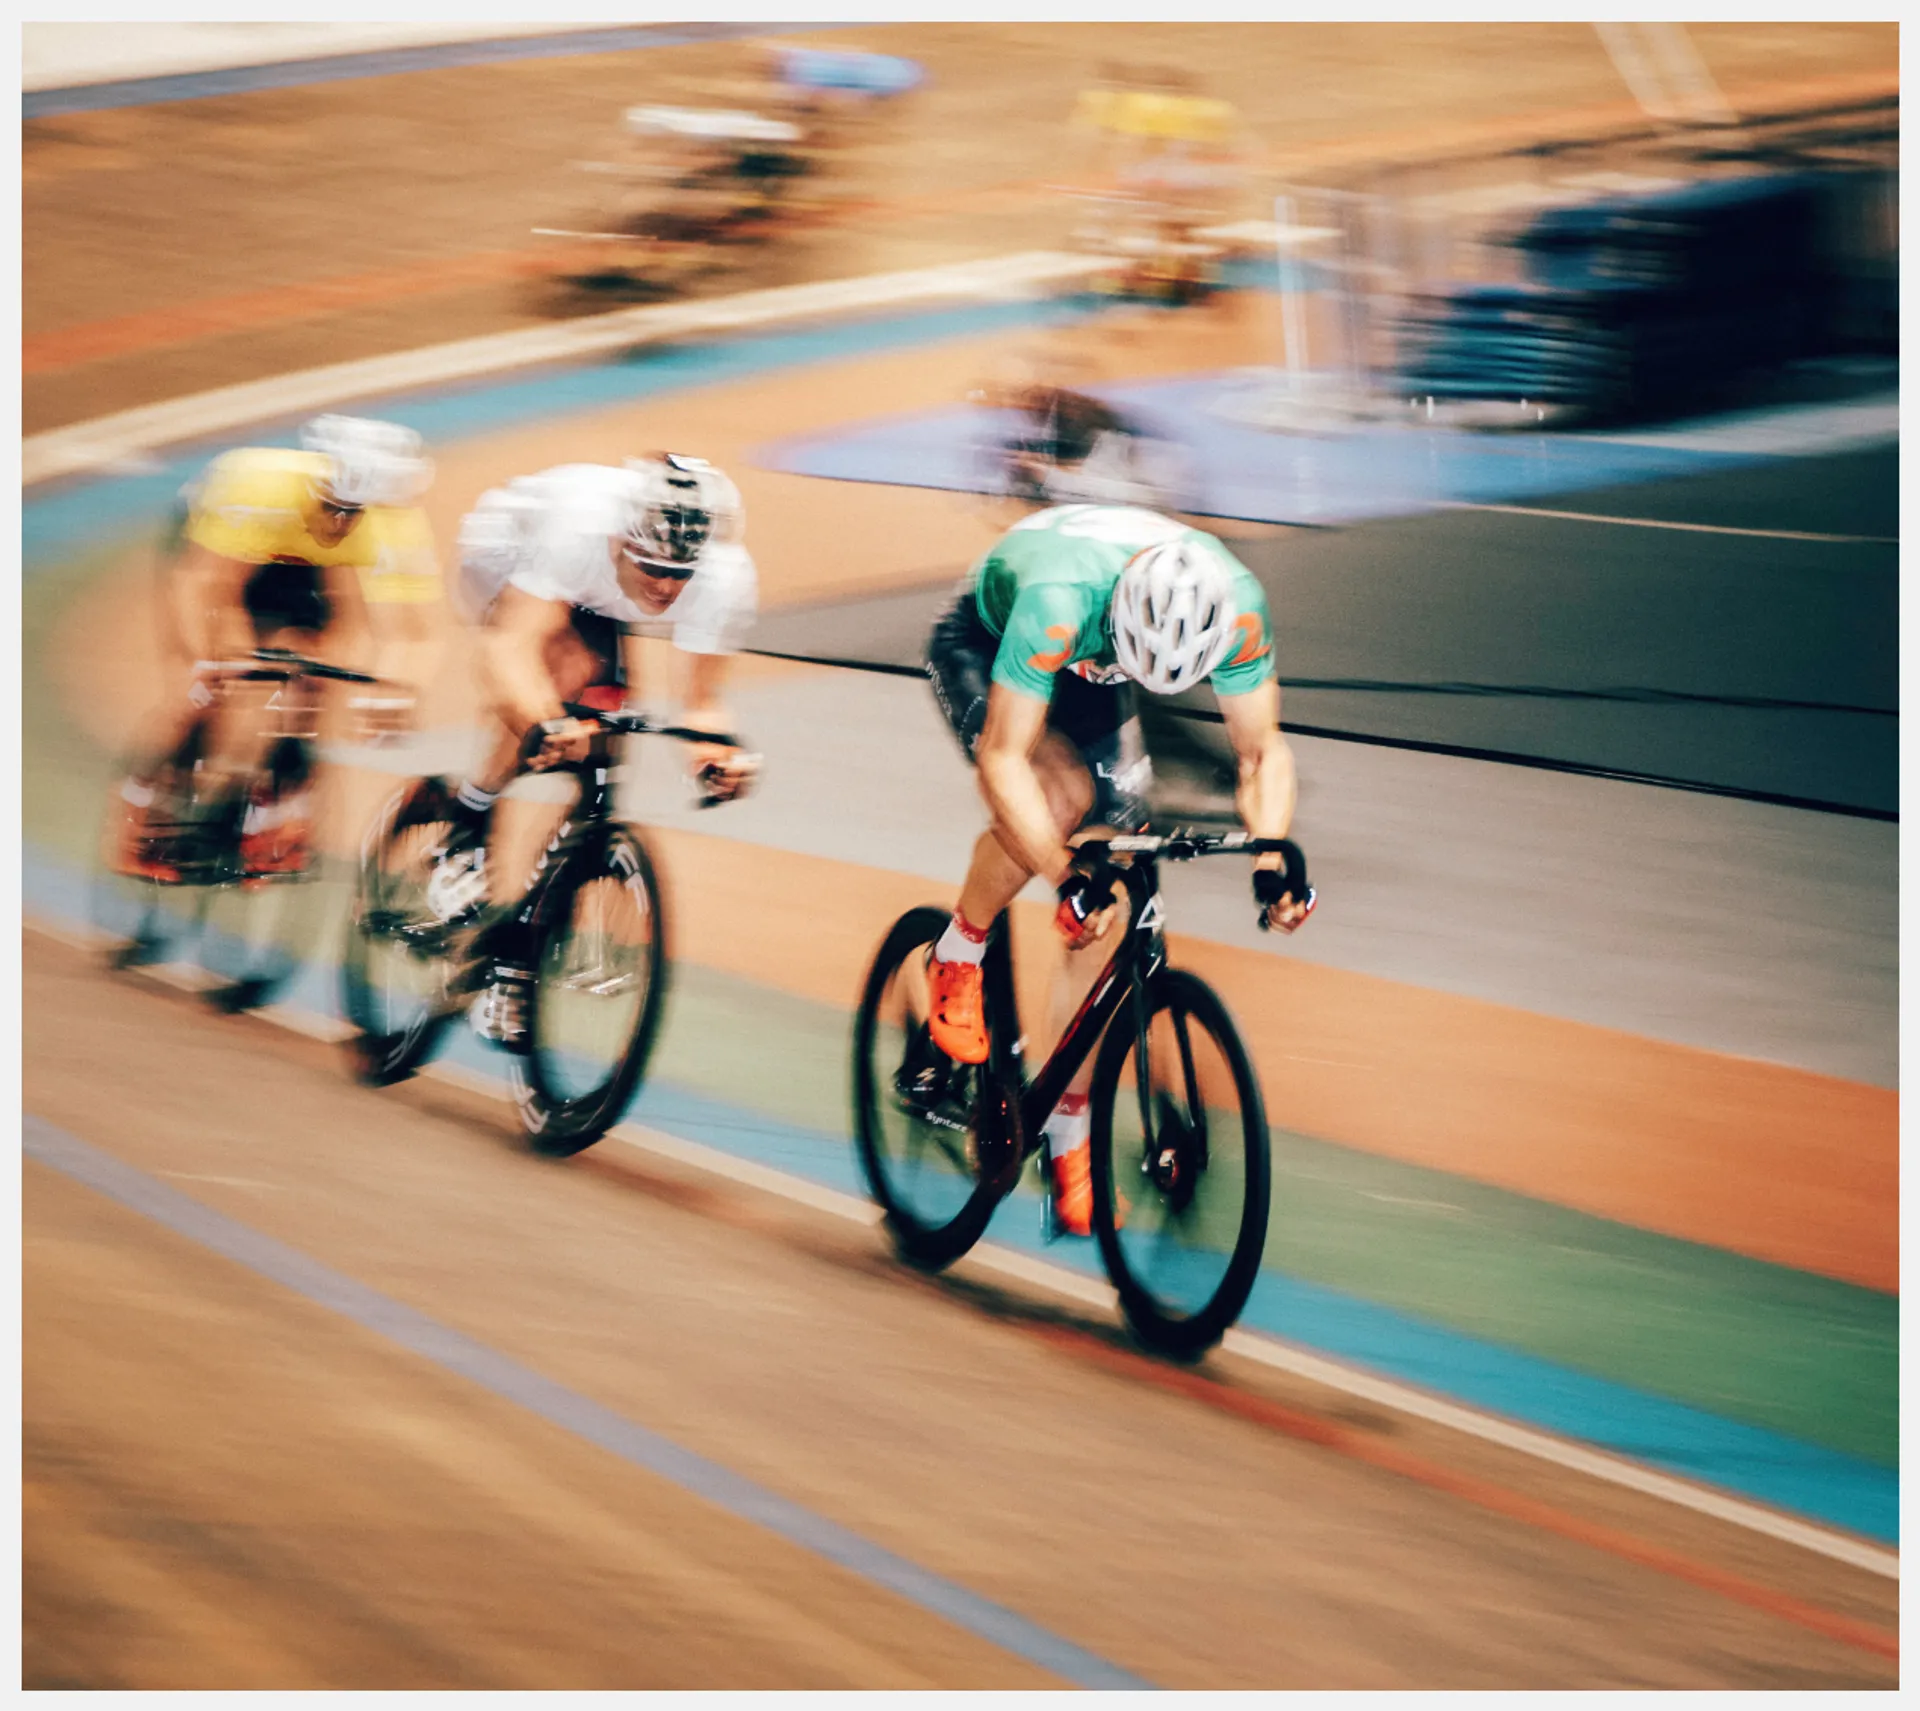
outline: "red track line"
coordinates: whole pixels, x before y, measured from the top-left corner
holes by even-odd
[[[1492,1511],[1692,1584],[1842,1643],[1897,1662],[1898,1634],[1807,1602],[1731,1572],[1706,1564],[1482,1479],[1457,1472],[1330,1421],[1257,1396],[1195,1373],[1116,1348],[1086,1333],[1045,1325],[1022,1326],[1052,1345],[1089,1362],[1392,1473]]]

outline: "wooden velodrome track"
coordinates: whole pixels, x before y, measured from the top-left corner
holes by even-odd
[[[258,1021],[216,1021],[179,994],[104,981],[70,948],[37,934],[26,942],[24,1669],[28,1686],[1043,1686],[1570,1686],[1889,1685],[1895,1678],[1892,1581],[1229,1356],[1182,1376],[1128,1354],[1103,1314],[978,1268],[935,1286],[899,1273],[861,1224],[620,1142],[562,1168],[523,1157],[497,1104],[437,1081],[376,1097],[348,1086],[329,1051]],[[68,359],[29,376],[28,419],[51,424],[286,362],[320,338],[401,344],[419,308],[268,324],[251,337],[88,345],[77,330],[133,315],[104,285],[91,306],[33,284],[79,278],[87,195],[145,158],[64,176],[68,224],[29,204],[29,337],[66,330]],[[770,603],[866,591],[963,561],[992,522],[941,495],[840,489],[743,469]],[[505,432],[442,459],[437,527],[500,473],[672,437],[724,461],[817,411],[818,376],[801,375]],[[776,989],[840,995],[892,903],[868,869],[869,927],[838,923],[817,960],[803,931],[769,940],[731,908],[803,865],[768,849],[725,842],[710,864],[675,863],[691,956],[765,965]],[[69,710],[108,744],[160,689],[132,559],[93,582],[44,664]],[[841,370],[849,415],[954,395],[1006,345],[907,354]],[[1200,323],[1125,359],[1132,372],[1206,367],[1248,331]],[[254,281],[182,264],[149,284],[161,307],[241,293]],[[451,631],[428,722],[454,725],[470,707],[461,639]],[[508,81],[502,68],[418,75],[432,99],[461,104]],[[298,96],[309,134],[366,99],[372,84]],[[1066,57],[1042,30],[1026,34],[1036,91],[1067,75]],[[970,44],[936,33],[924,57],[962,82]],[[1566,98],[1607,95],[1604,64],[1567,74]],[[226,120],[278,136],[268,112],[231,97]],[[106,149],[75,119],[63,147]]]

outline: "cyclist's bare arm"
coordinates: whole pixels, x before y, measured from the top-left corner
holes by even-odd
[[[439,651],[428,615],[435,606],[422,602],[384,600],[365,603],[372,631],[373,653],[369,669],[381,679],[419,687],[432,675]]]
[[[373,651],[373,633],[369,610],[365,600],[359,572],[351,566],[331,566],[324,570],[331,612],[325,645],[315,651],[329,663],[352,669],[364,669]]]
[[[502,590],[480,639],[479,660],[482,685],[504,728],[492,752],[472,781],[480,788],[497,793],[513,779],[521,767],[521,745],[532,726],[557,721],[563,726],[549,741],[534,769],[565,759],[585,758],[591,726],[567,719],[562,697],[547,663],[550,645],[571,628],[571,608],[567,603],[540,598],[510,585]]]
[[[1257,838],[1284,838],[1289,832],[1297,799],[1297,780],[1293,754],[1278,726],[1280,699],[1278,684],[1271,680],[1242,695],[1219,695],[1217,699],[1237,764],[1236,806],[1244,826]],[[1270,923],[1288,931],[1306,916],[1303,898],[1271,906]],[[1286,865],[1281,854],[1255,856],[1254,867],[1278,870]]]
[[[686,656],[686,689],[680,722],[695,729],[728,732],[733,729],[732,716],[723,699],[724,687],[731,665],[732,655],[688,652]],[[758,759],[724,744],[694,744],[688,752],[689,771],[702,782],[710,800],[722,800],[743,794],[758,770]]]
[[[1278,726],[1280,696],[1278,685],[1271,680],[1242,695],[1218,695],[1217,700],[1237,765],[1236,806],[1243,824],[1255,837],[1280,838],[1288,835],[1297,795],[1294,757]],[[1279,865],[1280,857],[1258,857],[1256,865]]]
[[[533,725],[565,717],[564,706],[546,661],[550,644],[571,626],[571,609],[565,602],[543,599],[510,585],[501,591],[481,640],[479,653],[482,682],[491,702],[515,738],[523,737]]]
[[[995,836],[1009,855],[1029,872],[1057,885],[1071,867],[1071,857],[1032,758],[1045,733],[1049,703],[997,683],[990,687],[986,721],[974,755],[981,790],[993,819]]]
[[[189,651],[189,658],[200,660],[244,658],[252,647],[252,627],[243,605],[244,587],[256,567],[224,556],[190,541],[184,548],[175,580],[179,635]]]
[[[723,694],[732,656],[723,654],[687,653],[686,690],[681,716],[682,723],[693,728],[725,732],[731,728],[731,718],[724,703]]]

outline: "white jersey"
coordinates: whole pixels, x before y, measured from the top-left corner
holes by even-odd
[[[505,586],[605,615],[641,634],[666,636],[683,652],[724,655],[738,650],[757,613],[757,578],[751,557],[738,542],[710,541],[693,574],[664,613],[649,614],[622,591],[610,545],[624,530],[633,476],[623,467],[585,464],[554,467],[484,494],[460,529],[461,598],[470,616],[481,616]]]

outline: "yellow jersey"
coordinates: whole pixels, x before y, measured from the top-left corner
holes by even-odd
[[[1216,98],[1146,90],[1093,88],[1083,91],[1076,104],[1074,123],[1123,136],[1218,146],[1231,140],[1239,118],[1232,104]]]
[[[440,599],[441,580],[430,524],[419,507],[370,507],[340,542],[329,546],[315,539],[307,527],[315,483],[329,473],[330,462],[323,454],[270,448],[247,448],[226,453],[211,464],[189,494],[186,538],[215,554],[247,564],[306,563],[328,567],[350,567],[358,571],[364,598],[371,603],[427,603]]]

